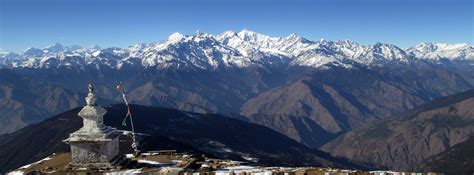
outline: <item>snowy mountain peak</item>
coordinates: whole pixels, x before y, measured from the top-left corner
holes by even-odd
[[[0,67],[2,67],[1,63],[6,64],[11,61],[14,61],[20,58],[20,55],[17,54],[12,52],[1,52],[0,55]]]
[[[432,52],[436,50],[437,48],[438,47],[434,45],[436,44],[430,43],[422,42],[424,43],[421,43],[415,46],[414,49],[418,51],[425,52]]]
[[[295,33],[291,33],[287,38],[300,37],[299,35]]]
[[[196,38],[213,38],[215,37],[209,34],[210,33],[203,32],[198,30],[198,32],[197,30],[194,36]]]
[[[285,38],[287,40],[291,42],[297,42],[306,43],[311,41],[295,33],[293,33],[291,34]]]
[[[222,33],[219,35],[218,34],[218,38],[220,36],[227,37],[238,36],[238,33],[233,31],[229,31],[231,30],[227,31],[226,31]]]
[[[176,32],[174,33],[173,33],[167,38],[167,42],[173,43],[181,41],[185,36],[183,34]]]
[[[393,50],[403,51],[404,50],[400,48],[395,45],[391,44],[384,43],[378,42],[372,46],[372,49],[376,50],[380,49],[384,49]]]
[[[369,62],[373,64],[383,64],[388,61],[389,62],[397,61],[400,62],[407,63],[409,62],[411,57],[403,50],[395,45],[378,42],[369,49],[367,54],[363,57],[366,61],[367,62]]]
[[[273,38],[269,36],[268,36],[255,32],[244,29],[237,34],[242,40],[250,42],[255,42],[273,40],[277,39],[278,38]]]
[[[99,45],[95,44],[94,44],[90,46],[86,49],[96,50],[100,50],[101,48]]]
[[[256,32],[251,31],[246,29],[244,29],[239,32],[238,31],[238,35],[241,37],[248,36],[253,36],[262,35]]]
[[[474,60],[474,48],[467,44],[458,44],[436,43],[429,43],[425,42],[417,45],[411,48],[407,49],[407,52],[411,53],[417,57],[417,58],[424,59],[437,60],[444,59],[460,61],[461,60]]]
[[[24,49],[23,55],[28,56],[36,57],[40,56],[44,53],[43,50],[37,48],[31,47],[27,48],[25,51]]]
[[[465,50],[471,48],[473,48],[467,44],[463,43],[459,44],[455,44],[439,43],[424,42],[415,46],[414,49],[421,52],[434,52],[438,50]]]
[[[235,38],[240,36],[237,35],[239,34],[233,31],[226,31],[216,36],[217,40],[221,41],[226,44],[230,38]]]
[[[64,46],[59,43],[54,43],[56,44],[47,47],[43,49],[46,52],[56,53],[65,51],[65,50]]]

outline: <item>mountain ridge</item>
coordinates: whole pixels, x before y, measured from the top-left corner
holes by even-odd
[[[416,171],[426,171],[443,172],[447,174],[454,174],[452,175],[461,174],[470,174],[474,173],[474,160],[471,158],[474,157],[474,150],[472,149],[474,146],[474,137],[470,136],[472,137],[467,140],[457,144],[438,154],[431,156],[424,160],[421,164],[417,166]]]
[[[427,158],[440,153],[455,145],[471,138],[474,131],[474,112],[472,108],[474,105],[474,90],[470,90],[465,92],[450,96],[436,99],[400,116],[394,116],[388,120],[370,125],[360,129],[351,131],[323,145],[321,149],[329,152],[334,156],[344,157],[360,163],[369,163],[380,164],[396,170],[410,170],[414,169]]]
[[[256,164],[279,166],[319,166],[354,167],[363,168],[344,159],[335,158],[324,152],[306,147],[268,128],[255,124],[211,113],[204,114],[192,113],[168,108],[131,105],[131,109],[134,113],[134,121],[136,132],[146,134],[139,137],[141,151],[151,151],[159,149],[176,149],[181,152],[195,152],[219,158],[245,161],[247,157],[252,157]],[[0,135],[0,144],[4,149],[0,149],[0,154],[4,159],[0,159],[0,172],[39,160],[56,152],[67,152],[70,148],[61,141],[68,137],[70,133],[82,127],[82,120],[77,114],[81,108],[75,108],[50,118],[40,123],[31,125],[11,134]],[[105,107],[107,113],[104,117],[105,124],[123,130],[130,130],[130,126],[121,126],[122,116],[127,113],[124,103]],[[122,154],[132,152],[129,145],[121,145]]]
[[[86,48],[78,46],[64,46],[58,43],[41,49],[31,47],[19,54],[10,52],[0,53],[0,63],[5,67],[13,68],[17,67],[40,68],[83,66],[89,64],[104,64],[119,70],[125,64],[145,67],[176,68],[216,69],[220,67],[235,67],[240,68],[253,66],[268,67],[280,66],[284,67],[293,66],[303,66],[317,68],[329,63],[335,63],[349,67],[354,62],[369,66],[379,66],[387,64],[410,64],[414,62],[420,62],[440,63],[444,60],[456,62],[461,61],[474,61],[474,48],[467,44],[421,43],[407,49],[402,49],[392,44],[378,43],[371,45],[362,45],[349,40],[337,41],[322,40],[318,41],[312,41],[295,34],[284,37],[273,37],[247,30],[243,30],[239,32],[227,31],[215,36],[207,33],[197,32],[193,35],[185,35],[175,32],[162,42],[144,43],[122,48],[113,47],[102,49],[96,46]]]

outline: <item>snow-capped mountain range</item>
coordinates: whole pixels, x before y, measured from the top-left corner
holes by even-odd
[[[179,33],[173,33],[165,40],[161,42],[134,45],[126,48],[110,48],[102,49],[97,46],[88,47],[72,46],[64,46],[58,43],[42,49],[30,47],[20,54],[10,52],[0,53],[0,63],[1,67],[19,68],[23,67],[34,68],[47,68],[95,65],[106,65],[118,70],[125,65],[164,68],[185,68],[212,69],[233,67],[240,68],[255,66],[260,67],[291,66],[320,67],[330,63],[345,66],[349,66],[357,63],[369,66],[377,66],[396,63],[405,64],[420,61],[436,62],[447,61],[457,62],[462,61],[474,61],[474,47],[467,44],[422,43],[407,49],[402,49],[394,45],[381,43],[366,46],[348,40],[340,41],[329,41],[325,40],[311,41],[295,34],[284,37],[273,37],[246,30],[238,32],[228,31],[216,36],[205,33],[198,32],[193,35],[183,35]]]

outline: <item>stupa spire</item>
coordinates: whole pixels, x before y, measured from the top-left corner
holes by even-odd
[[[88,96],[84,99],[86,99],[86,102],[87,106],[96,106],[96,102],[97,98],[95,97],[94,88],[92,84],[90,82],[88,86],[88,92],[89,90]]]

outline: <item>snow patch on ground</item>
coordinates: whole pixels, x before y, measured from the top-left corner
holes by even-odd
[[[168,165],[170,164],[167,164],[159,162],[148,160],[144,160],[140,159],[138,160],[137,161],[137,162],[146,164],[158,166]]]
[[[49,157],[47,157],[43,159],[33,163],[20,167],[19,170],[24,169],[26,169],[36,164],[38,164],[44,161],[50,160],[53,158]]]
[[[126,158],[133,158],[135,156],[132,154],[126,154],[126,156],[125,154]]]
[[[8,175],[22,175],[25,173],[23,171],[17,170],[18,171],[13,171],[6,174]]]
[[[114,172],[104,173],[107,175],[116,175],[131,174],[139,174],[141,173],[141,169],[129,169],[131,170],[127,170]]]
[[[259,159],[257,158],[251,157],[248,155],[242,155],[241,157],[246,160],[252,162],[258,162]]]

